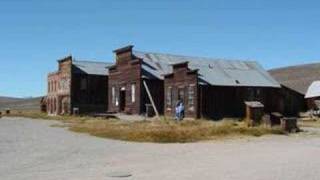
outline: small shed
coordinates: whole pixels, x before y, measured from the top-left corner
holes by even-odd
[[[246,120],[249,126],[255,126],[260,124],[264,113],[264,106],[261,102],[257,101],[247,101],[245,102],[246,108]]]

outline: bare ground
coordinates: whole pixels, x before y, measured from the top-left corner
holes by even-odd
[[[51,127],[56,121],[46,121],[17,118],[1,118],[0,123],[0,180],[87,180],[118,179],[109,177],[112,174],[131,174],[132,176],[124,179],[148,180],[153,179],[170,179],[174,180],[181,179],[204,179],[227,180],[231,179],[244,180],[250,179],[261,180],[318,180],[320,176],[320,130],[312,128],[307,128],[308,132],[302,133],[297,135],[283,136],[270,135],[257,138],[245,138],[182,144],[167,144],[137,143],[109,140],[71,132],[63,128]]]

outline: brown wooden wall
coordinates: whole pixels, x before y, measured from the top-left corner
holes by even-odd
[[[299,112],[303,112],[307,110],[308,109],[307,105],[308,106],[307,102],[302,94],[296,92],[284,86],[282,86],[279,90],[277,96],[278,94],[278,100],[279,112],[286,116],[297,116]]]
[[[141,114],[142,112],[141,92],[142,86],[142,82],[141,59],[135,59],[132,55],[131,49],[123,52],[116,52],[116,62],[115,66],[109,69],[108,92],[108,112],[121,112],[120,107],[121,93],[121,89],[125,89],[125,107],[123,111],[130,114]],[[135,83],[135,102],[132,102],[131,91],[131,85]],[[112,88],[116,89],[115,90],[115,99],[113,99],[112,94]]]
[[[200,116],[204,118],[217,119],[221,119],[225,117],[245,117],[245,106],[244,101],[260,101],[265,106],[264,111],[269,112],[276,111],[277,107],[274,105],[277,103],[275,98],[276,96],[276,89],[272,88],[266,88],[244,87],[225,87],[205,85],[201,85],[199,90],[200,102]]]
[[[154,101],[156,107],[160,115],[164,113],[164,82],[163,80],[153,79],[144,79],[148,87]],[[146,104],[151,104],[150,100],[147,94],[145,87],[143,86],[141,94],[142,95],[141,98],[142,98],[141,103],[142,101],[141,105],[142,113],[146,112]]]
[[[107,90],[108,92],[107,83],[107,76],[94,75],[82,74],[73,74],[72,77],[72,92],[71,90],[72,99],[71,103],[73,108],[79,108],[79,113],[100,112],[106,112],[107,110]]]

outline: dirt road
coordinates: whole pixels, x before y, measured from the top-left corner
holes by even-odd
[[[84,134],[73,133],[63,128],[51,127],[50,125],[58,123],[53,121],[36,120],[17,118],[1,118],[0,123],[0,180],[94,180],[119,179],[111,175],[132,175],[123,179],[152,180],[156,179],[167,180],[189,179],[206,180],[211,179],[220,180],[246,180],[250,179],[259,180],[318,180],[320,176],[320,138],[318,130],[310,129],[309,133],[287,136],[266,136],[258,138],[245,138],[236,140],[218,141],[184,144],[169,144],[131,143],[111,140],[94,137]]]

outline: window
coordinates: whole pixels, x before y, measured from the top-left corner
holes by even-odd
[[[256,90],[256,96],[259,97],[261,96],[261,89],[259,88],[257,89]]]
[[[259,88],[248,88],[248,93],[247,100],[252,101],[259,101],[261,100],[262,92],[261,94],[261,89]]]
[[[167,89],[166,102],[167,107],[170,108],[172,107],[172,87],[169,86]]]
[[[48,92],[50,92],[51,91],[50,86],[50,82],[48,82]]]
[[[194,110],[194,97],[195,93],[194,91],[195,85],[190,85],[188,88],[188,102],[189,110]]]
[[[247,93],[248,93],[247,96],[247,100],[249,101],[253,101],[254,99],[254,89],[252,88],[248,88]]]
[[[116,100],[115,93],[115,87],[112,87],[112,104],[115,104]]]
[[[134,82],[131,86],[131,98],[133,104],[135,101],[135,86],[136,86]]]
[[[82,78],[81,81],[80,86],[80,90],[86,90],[87,88],[87,82],[86,78]]]

